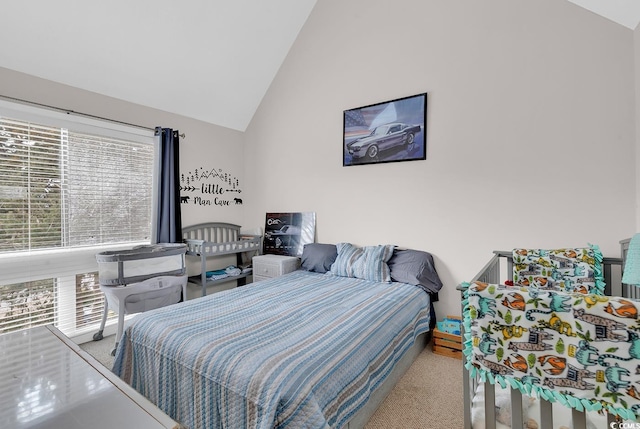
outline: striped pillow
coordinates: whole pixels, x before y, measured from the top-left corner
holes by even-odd
[[[394,246],[390,245],[369,246],[361,248],[355,246],[349,243],[339,243],[336,245],[338,255],[331,267],[331,273],[338,276],[351,277],[380,282],[391,282],[390,270],[387,263],[393,254]]]

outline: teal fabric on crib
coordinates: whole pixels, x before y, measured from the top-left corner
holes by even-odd
[[[625,265],[623,268],[623,273],[622,282],[631,285],[640,285],[640,234],[635,234],[630,241],[625,260]]]

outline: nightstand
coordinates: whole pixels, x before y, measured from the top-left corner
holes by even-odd
[[[253,282],[257,282],[263,280],[280,276],[289,273],[298,269],[300,262],[299,257],[280,255],[274,255],[269,254],[265,255],[255,256],[252,258],[253,270]]]

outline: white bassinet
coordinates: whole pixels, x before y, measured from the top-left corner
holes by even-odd
[[[109,309],[112,309],[118,313],[118,325],[113,355],[122,335],[125,314],[133,314],[177,303],[186,298],[186,292],[187,278],[185,264],[186,244],[163,243],[163,244],[140,246],[129,250],[101,252],[96,255],[99,268],[99,276],[100,288],[105,295],[104,311],[99,332],[93,335],[93,339],[97,341],[102,339]]]

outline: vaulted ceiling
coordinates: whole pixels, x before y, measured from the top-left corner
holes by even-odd
[[[317,0],[134,0],[113,0],[106,2],[79,0],[46,0],[24,1],[13,0],[3,3],[3,20],[0,31],[0,66],[120,99],[242,131],[246,129],[261,101]],[[640,0],[567,0],[634,30],[640,20]]]
[[[635,29],[640,21],[640,1],[636,0],[567,0],[593,12],[620,24],[633,30]]]

